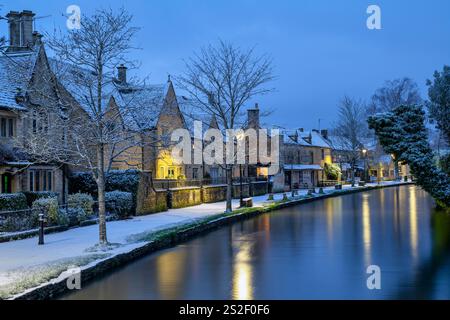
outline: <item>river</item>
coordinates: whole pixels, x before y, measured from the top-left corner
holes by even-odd
[[[151,254],[84,285],[81,290],[69,293],[62,299],[411,299],[450,299],[450,215],[435,210],[432,198],[418,187],[409,185],[346,195],[308,203],[272,212],[219,229],[172,248]],[[367,268],[371,264],[379,267],[381,289],[369,290],[367,286]]]

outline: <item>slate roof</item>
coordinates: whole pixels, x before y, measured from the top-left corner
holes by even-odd
[[[288,144],[292,144],[296,145],[314,147],[327,148],[331,148],[330,143],[319,133],[313,130],[309,131],[291,130],[293,131],[284,131],[284,143]]]
[[[25,93],[33,71],[37,59],[38,51],[32,51],[20,53],[0,54],[0,108],[14,109],[19,110],[26,110],[25,106],[16,102],[16,94],[21,90],[23,94]]]

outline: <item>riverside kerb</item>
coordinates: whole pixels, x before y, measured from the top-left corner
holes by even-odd
[[[319,200],[349,194],[391,187],[415,184],[412,182],[400,182],[387,185],[366,186],[348,190],[337,190],[327,194],[315,195],[305,198],[293,199],[283,202],[276,202],[267,207],[258,207],[245,209],[243,212],[238,212],[230,215],[222,214],[215,216],[209,217],[210,220],[204,223],[201,220],[193,226],[188,225],[184,229],[182,225],[177,227],[181,229],[175,233],[168,233],[165,237],[145,243],[141,246],[124,253],[120,253],[104,259],[95,261],[81,268],[81,282],[86,283],[95,278],[113,270],[145,255],[164,249],[172,247],[205,233],[210,232],[220,227],[244,220],[252,218],[261,214],[288,207]],[[56,280],[51,280],[36,287],[28,289],[22,293],[13,296],[8,300],[42,300],[56,298],[68,292],[69,292],[66,283],[68,277]]]

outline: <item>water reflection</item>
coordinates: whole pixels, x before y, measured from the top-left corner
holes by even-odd
[[[239,241],[238,239],[236,247],[237,252],[235,254],[233,263],[232,298],[239,300],[252,300],[253,298],[252,272],[251,255],[251,249],[252,243],[247,241]]]
[[[362,201],[363,199],[362,206],[363,235],[364,251],[364,257],[365,265],[367,266],[371,265],[371,231],[370,212],[369,199],[368,201],[369,194],[367,193],[362,195]]]
[[[433,210],[434,202],[425,192],[415,187],[405,186],[349,195],[305,204],[264,215],[220,229],[176,247],[147,256],[90,284],[83,286],[83,290],[69,294],[66,299],[335,299],[382,299],[403,298],[450,299],[450,215]],[[366,286],[366,268],[370,263],[380,266],[382,273],[382,290],[368,290]]]
[[[411,252],[414,259],[414,261],[416,261],[418,257],[418,233],[417,218],[418,220],[417,213],[416,193],[413,188],[409,188],[409,214],[410,232]]]

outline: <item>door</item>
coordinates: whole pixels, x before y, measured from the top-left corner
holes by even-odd
[[[11,174],[2,174],[1,177],[1,192],[4,193],[11,193],[12,191],[12,178]]]

